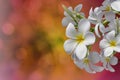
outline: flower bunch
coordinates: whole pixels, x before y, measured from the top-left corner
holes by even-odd
[[[64,46],[65,51],[72,56],[72,58],[76,66],[77,66],[81,69],[85,69],[87,72],[92,73],[100,72],[104,70],[104,69],[113,72],[115,71],[112,65],[116,65],[118,62],[118,58],[115,56],[116,52],[120,52],[120,13],[120,0],[105,0],[102,4],[102,6],[94,8],[95,9],[91,8],[89,12],[89,16],[86,18],[84,13],[82,11],[81,13],[82,5],[82,4],[77,5],[74,9],[71,7],[67,7],[63,5],[64,11],[65,9],[64,13],[65,17],[62,20],[62,25],[66,27],[66,35],[69,39],[65,41]],[[95,51],[92,52],[91,50],[92,46],[99,38],[101,40],[99,44],[99,46],[101,50],[99,53]],[[102,65],[98,65],[101,64],[102,62]]]

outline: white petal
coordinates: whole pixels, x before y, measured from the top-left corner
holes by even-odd
[[[107,63],[106,60],[103,60],[102,64],[103,62],[103,66],[106,70],[107,67]]]
[[[67,53],[70,54],[73,52],[77,45],[77,42],[75,40],[69,39],[70,40],[66,40],[64,44],[64,48]]]
[[[99,33],[99,29],[98,31],[99,27],[99,23],[95,25],[95,32],[98,37],[101,37]]]
[[[84,65],[82,61],[74,61],[74,64],[78,67],[82,69],[84,68]]]
[[[97,20],[97,19],[91,16],[89,16],[88,19],[94,24],[96,24]]]
[[[87,32],[85,35],[85,39],[84,44],[89,45],[93,44],[95,41],[95,35],[91,32]]]
[[[103,12],[99,12],[99,14],[97,15],[97,19],[100,23],[102,19],[104,14]]]
[[[120,44],[120,33],[116,36],[116,40],[117,44]]]
[[[99,11],[99,7],[96,7],[94,10],[95,13],[98,13]]]
[[[85,33],[85,32],[89,31],[90,27],[90,23],[87,19],[83,19],[79,21],[78,25],[78,29],[81,33]]]
[[[91,67],[94,71],[99,72],[103,71],[105,69],[103,67],[94,65],[91,65]]]
[[[106,57],[110,56],[113,52],[113,48],[109,47],[105,49],[104,52],[104,56]]]
[[[115,47],[114,46],[114,51],[119,52],[120,52],[120,44],[118,45]]]
[[[106,30],[103,24],[102,23],[100,24],[99,25],[100,32],[104,34],[106,31]]]
[[[90,65],[85,65],[85,67],[84,67],[87,72],[92,73],[96,73],[96,72],[92,70],[89,66]]]
[[[112,40],[115,38],[115,31],[114,30],[106,34],[106,36],[107,40],[111,41]]]
[[[117,11],[120,11],[120,1],[118,0],[119,1],[115,1],[111,3],[112,10],[113,9]]]
[[[73,24],[71,23],[70,22],[66,29],[66,36],[73,39],[76,39],[76,37],[79,33],[75,28]]]
[[[109,71],[114,72],[115,72],[115,71],[109,63],[107,66],[107,67]]]
[[[80,4],[76,6],[74,10],[77,12],[80,12],[82,7],[82,4]]]
[[[112,65],[116,65],[118,62],[118,58],[114,56],[112,58],[111,56],[110,63]]]
[[[105,15],[105,17],[107,21],[111,21],[115,19],[115,15],[111,10],[109,13],[108,11]]]
[[[62,25],[64,26],[66,26],[71,22],[73,21],[68,17],[64,17],[62,20]]]
[[[76,48],[75,52],[77,57],[81,60],[82,59],[86,56],[87,50],[86,46],[83,44],[79,44]]]
[[[71,56],[71,57],[74,61],[78,61],[79,60],[75,53],[74,52]]]
[[[93,13],[93,9],[91,8],[89,12],[90,17]]]
[[[105,39],[103,39],[99,42],[101,43],[99,44],[101,48],[104,48],[102,49],[109,47],[111,45],[107,42],[109,41]]]
[[[116,31],[117,31],[117,27],[114,26],[116,26],[116,22],[115,21],[111,21],[108,25],[109,27],[109,31],[115,30]]]
[[[69,9],[67,10],[70,10],[72,13],[73,10],[71,6],[67,8]],[[65,10],[64,13],[65,16],[70,16]]]
[[[90,63],[94,63],[94,64],[99,62],[100,60],[100,58],[99,53],[95,52],[93,52],[89,54],[88,59],[92,62]]]

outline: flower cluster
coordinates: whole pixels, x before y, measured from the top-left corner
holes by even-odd
[[[77,66],[81,69],[85,69],[87,72],[92,73],[100,72],[104,70],[104,69],[113,72],[115,71],[113,67],[110,65],[116,65],[118,62],[118,58],[115,56],[116,52],[120,52],[120,13],[120,0],[105,0],[102,4],[102,6],[94,8],[95,9],[91,8],[89,12],[89,16],[86,18],[84,13],[82,11],[81,13],[82,5],[82,4],[77,5],[74,9],[72,7],[68,7],[68,8],[63,5],[64,11],[65,9],[64,13],[65,17],[62,20],[62,25],[66,27],[66,35],[69,39],[65,41],[64,46],[65,51],[72,56],[72,58],[76,66]],[[99,39],[101,40],[99,44],[99,46],[101,50],[99,53],[95,51],[93,52],[91,51],[92,45]],[[102,66],[101,64],[102,62]]]

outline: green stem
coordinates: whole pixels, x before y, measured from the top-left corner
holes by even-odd
[[[109,21],[105,20],[104,19],[103,24],[105,26],[109,24]]]
[[[70,15],[75,22],[77,25],[78,23],[77,21],[72,14],[72,12],[64,5],[62,5],[63,9]]]

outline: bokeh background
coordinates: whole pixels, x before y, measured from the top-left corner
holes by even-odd
[[[88,16],[89,10],[92,7],[100,6],[103,1],[104,0],[45,0],[0,0],[0,80],[114,80],[120,80],[120,64],[119,62],[117,66],[115,66],[116,71],[115,73],[111,73],[107,71],[95,74],[90,74],[76,67],[73,63],[70,56],[66,54],[63,48],[63,44],[66,39],[67,39],[65,35],[65,29],[66,28],[61,25],[61,21],[64,16],[63,14],[64,10],[63,11],[62,4],[63,4],[67,6],[72,6],[74,7],[79,4],[83,4],[83,8],[82,11],[86,14],[86,18]],[[96,47],[94,47],[95,50],[100,50]]]

